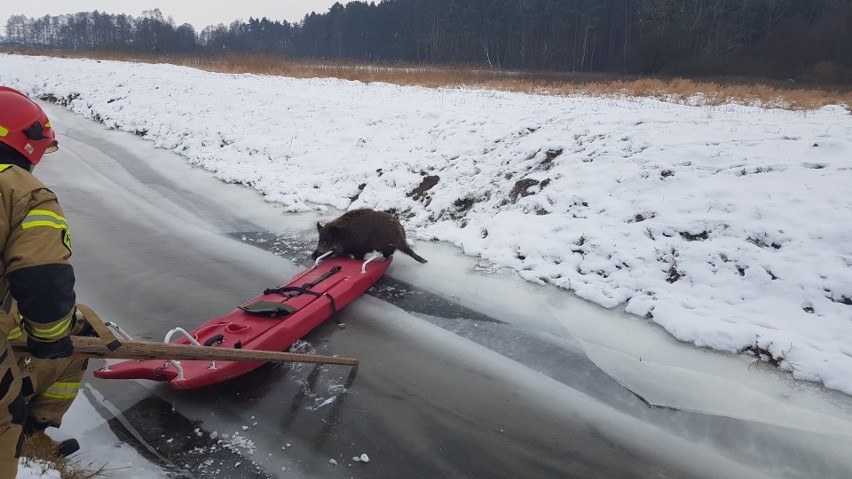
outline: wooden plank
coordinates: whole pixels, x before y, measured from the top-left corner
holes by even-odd
[[[89,358],[149,360],[157,359],[168,360],[205,360],[228,361],[285,362],[293,362],[358,366],[358,360],[353,358],[282,352],[213,347],[131,340],[118,339],[119,346],[111,351],[101,338],[92,337],[72,336],[74,350],[73,357]],[[25,342],[18,341],[9,342],[17,355],[30,355],[29,349]]]

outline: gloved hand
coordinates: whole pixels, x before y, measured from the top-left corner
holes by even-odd
[[[68,357],[73,353],[73,346],[71,338],[67,336],[57,341],[51,342],[42,342],[36,341],[30,337],[27,338],[27,344],[32,356],[41,359],[56,359]]]

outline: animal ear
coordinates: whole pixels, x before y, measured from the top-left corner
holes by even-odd
[[[318,221],[316,224],[316,226],[318,231],[320,231],[323,227]]]

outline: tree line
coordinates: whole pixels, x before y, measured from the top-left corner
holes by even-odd
[[[852,0],[382,0],[378,2],[336,3],[325,13],[312,13],[296,24],[264,18],[210,26],[198,32],[189,24],[177,25],[158,10],[145,11],[140,17],[92,12],[34,18],[14,14],[6,24],[6,42],[33,47],[78,50],[98,50],[168,54],[218,54],[224,52],[255,52],[298,58],[434,64],[455,64],[537,71],[633,73],[639,74],[748,75],[787,78],[809,73],[840,77],[852,71]]]

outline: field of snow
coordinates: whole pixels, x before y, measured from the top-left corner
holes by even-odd
[[[174,66],[0,55],[0,82],[114,128],[135,133],[225,181],[244,184],[292,212],[367,207],[397,212],[415,241],[446,241],[456,245],[486,268],[510,268],[529,281],[553,284],[606,307],[617,307],[657,323],[681,341],[725,351],[751,351],[792,374],[852,394],[852,200],[852,116],[846,106],[829,106],[816,111],[790,111],[742,105],[698,106],[635,98],[561,97],[465,89],[431,89],[328,79],[295,79],[269,76],[220,74]]]

